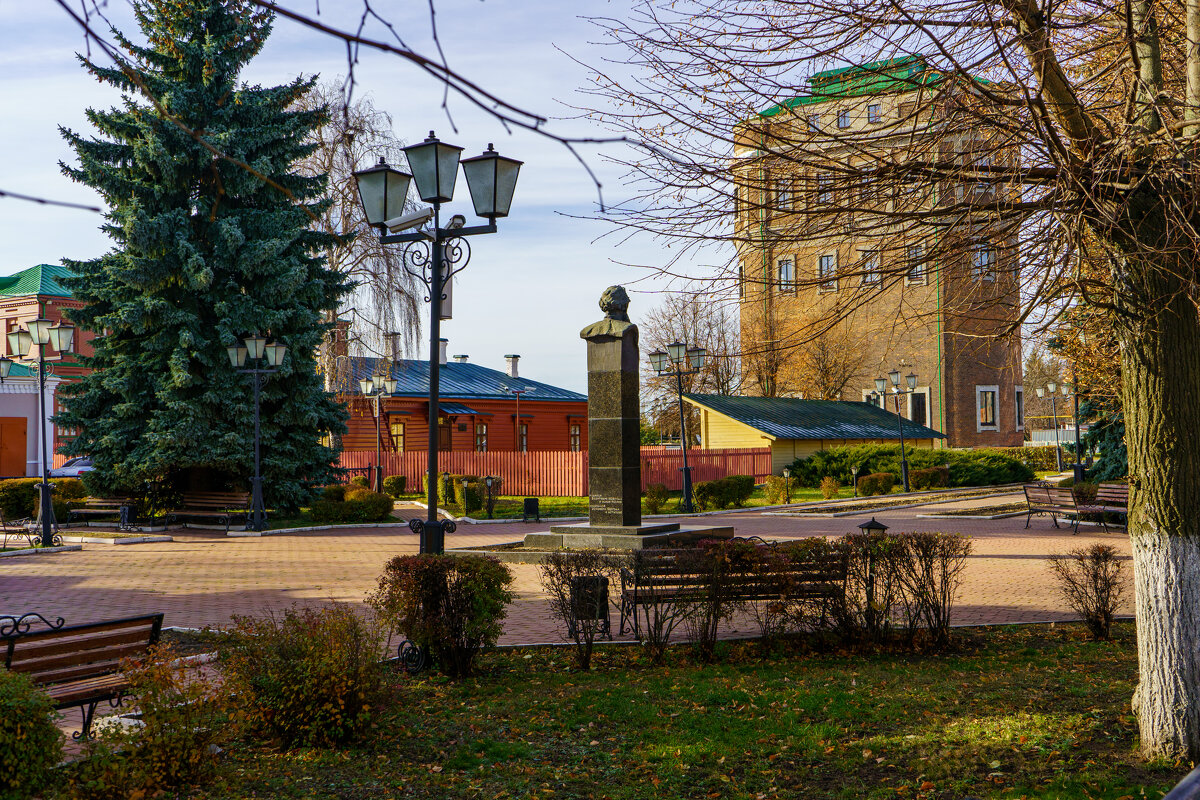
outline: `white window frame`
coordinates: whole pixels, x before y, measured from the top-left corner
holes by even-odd
[[[999,428],[1000,406],[1000,394],[998,385],[976,385],[974,406],[977,432],[997,432]],[[994,423],[986,426],[982,421],[982,410],[981,397],[986,392],[990,392],[994,398]]]
[[[866,286],[879,285],[882,279],[881,270],[880,255],[878,250],[859,250],[861,267],[860,276],[860,286]]]
[[[793,206],[794,198],[792,192],[792,184],[790,178],[785,178],[777,179],[775,188],[776,196],[776,211],[783,211],[788,210]]]
[[[1014,409],[1015,431],[1023,431],[1025,427],[1025,412],[1023,386],[1019,385],[1014,387],[1014,397],[1015,405]]]
[[[777,259],[776,270],[776,283],[777,289],[781,292],[785,292],[794,293],[797,288],[795,265],[795,258],[791,256],[785,256]],[[787,271],[787,277],[785,281],[785,266]]]
[[[918,243],[907,246],[906,251],[906,257],[909,267],[905,277],[907,285],[926,285],[928,281],[928,266],[923,243]]]
[[[870,124],[877,124],[882,122],[882,103],[871,103],[867,105],[867,122]]]
[[[998,259],[997,249],[990,243],[986,242],[979,242],[971,245],[970,251],[971,265],[971,274],[974,279],[990,282],[996,281],[996,267]]]
[[[837,273],[838,265],[837,252],[821,254],[817,256],[816,272],[821,292],[831,292],[837,290]],[[823,262],[825,258],[831,259],[830,269],[826,274]]]

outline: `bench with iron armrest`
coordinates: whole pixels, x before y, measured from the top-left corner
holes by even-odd
[[[32,518],[25,518],[12,521],[6,520],[2,512],[0,512],[0,532],[2,532],[2,541],[0,541],[0,550],[7,549],[7,542],[10,537],[24,539],[28,547],[33,548],[39,546],[42,535],[42,531],[36,520]],[[64,544],[56,525],[52,537],[52,545],[57,546]]]
[[[1106,533],[1109,532],[1106,517],[1106,513],[1113,513],[1127,516],[1129,491],[1128,485],[1117,483],[1100,483],[1095,500],[1085,505],[1077,506],[1080,513],[1098,514]]]
[[[1027,512],[1026,530],[1030,527],[1031,517],[1035,514],[1050,514],[1055,527],[1059,527],[1057,519],[1062,517],[1071,519],[1073,533],[1078,533],[1079,510],[1072,489],[1040,484],[1023,486],[1027,504]]]
[[[84,726],[73,738],[88,738],[98,703],[106,700],[114,707],[119,706],[130,685],[121,668],[121,660],[143,654],[159,640],[164,614],[153,614],[128,618],[31,631],[18,629],[0,639],[6,669],[25,674],[51,697],[57,709],[80,707]]]
[[[184,492],[181,505],[168,512],[168,523],[179,521],[184,518],[205,519],[214,519],[219,524],[224,524],[227,534],[233,517],[244,516],[248,523],[250,493],[242,491],[222,491],[220,492]]]
[[[133,529],[134,516],[133,511],[135,505],[133,499],[127,496],[116,496],[114,497],[101,497],[87,498],[82,506],[71,508],[68,514],[68,525],[77,518],[83,519],[94,516],[118,516],[118,529],[124,531]]]
[[[842,550],[799,559],[791,558],[779,569],[757,572],[730,572],[725,577],[726,597],[733,602],[760,600],[817,600],[825,602],[844,600],[848,570],[848,551]],[[632,619],[632,631],[638,632],[638,608],[667,599],[692,601],[704,599],[710,590],[705,577],[694,572],[689,565],[689,558],[696,550],[664,549],[640,551],[636,556],[635,569],[621,569],[620,632],[624,634],[627,621]]]

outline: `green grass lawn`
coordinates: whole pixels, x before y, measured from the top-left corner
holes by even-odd
[[[959,633],[959,651],[946,656],[778,652],[764,659],[757,643],[726,645],[723,663],[704,667],[690,661],[687,648],[674,648],[666,668],[650,668],[637,647],[606,647],[589,674],[572,670],[570,652],[560,649],[513,650],[485,655],[479,677],[456,684],[434,675],[398,676],[395,700],[362,745],[342,750],[281,752],[261,742],[231,746],[222,783],[204,790],[205,798],[584,798],[626,800],[645,798],[799,798],[956,800],[960,798],[1157,798],[1187,772],[1188,765],[1145,764],[1135,755],[1136,731],[1129,707],[1136,671],[1134,630],[1123,622],[1111,643],[1092,643],[1079,625],[971,629]]]

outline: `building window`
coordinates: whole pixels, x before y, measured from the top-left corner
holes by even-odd
[[[520,423],[518,426],[518,450],[522,452],[528,452],[528,423]]]
[[[791,209],[793,202],[791,182],[790,178],[781,178],[776,183],[776,210],[783,211]]]
[[[837,127],[843,129],[850,127],[850,113],[848,109],[840,109],[837,115]]]
[[[977,280],[990,281],[996,281],[996,249],[989,245],[980,243],[971,246],[971,276]]]
[[[992,186],[990,169],[992,161],[990,157],[986,156],[980,156],[973,159],[973,168],[980,173],[975,179],[974,188],[974,193],[977,197],[984,196],[990,193]]]
[[[997,386],[976,386],[977,408],[977,431],[998,431],[998,421],[997,406],[999,390]]]
[[[475,452],[487,452],[488,446],[488,427],[486,423],[476,423],[475,428]]]
[[[928,424],[928,396],[926,391],[917,391],[909,395],[909,419],[915,423],[923,426]]]
[[[1015,426],[1017,431],[1024,431],[1024,421],[1025,423],[1024,412],[1023,387],[1018,385],[1015,389],[1015,418],[1016,424]]]
[[[796,286],[794,260],[790,257],[778,259],[777,270],[777,285],[780,292],[795,292]]]
[[[820,287],[822,291],[833,291],[837,289],[836,272],[836,254],[826,254],[818,257],[818,278],[820,282]]]
[[[874,124],[882,121],[882,115],[881,104],[877,103],[867,105],[867,113],[868,123]]]
[[[577,423],[569,425],[569,450],[573,452],[581,452],[581,425]]]
[[[818,173],[816,180],[816,202],[820,204],[828,204],[833,202],[833,175],[830,173]]]
[[[405,422],[391,422],[389,426],[389,430],[393,451],[398,452],[404,452],[405,436]]]
[[[926,267],[924,249],[923,244],[910,245],[907,249],[907,260],[910,267],[905,278],[909,284],[926,284]]]
[[[808,130],[811,132],[820,132],[820,114],[809,114],[807,117]]]
[[[861,270],[860,285],[872,285],[879,284],[881,279],[880,268],[879,255],[877,251],[860,251]]]

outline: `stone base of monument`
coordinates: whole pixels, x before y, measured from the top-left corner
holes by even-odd
[[[735,535],[732,526],[682,526],[676,523],[648,524],[636,526],[601,526],[584,524],[552,526],[549,533],[528,533],[524,540],[524,548],[569,549],[596,548],[618,550],[636,550],[654,546],[673,545],[684,545],[705,539],[718,538],[731,538]]]

